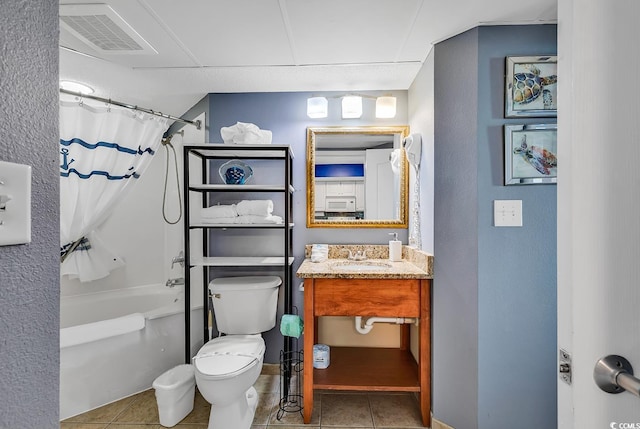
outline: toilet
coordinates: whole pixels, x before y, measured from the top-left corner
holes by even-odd
[[[278,276],[246,276],[239,277],[216,278],[210,282],[209,289],[213,299],[213,308],[218,331],[226,335],[211,339],[201,348],[193,359],[196,384],[203,397],[211,406],[208,429],[250,429],[258,402],[258,394],[253,386],[261,372],[266,347],[261,334],[275,327],[278,298],[278,289],[282,281]]]

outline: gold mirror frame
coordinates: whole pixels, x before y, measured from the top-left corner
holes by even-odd
[[[400,183],[399,219],[381,219],[369,220],[365,219],[349,220],[337,220],[315,219],[315,168],[316,136],[326,134],[338,135],[359,134],[373,135],[390,134],[400,134],[402,142],[409,134],[409,126],[404,125],[400,126],[375,126],[353,127],[307,127],[307,147],[306,154],[307,176],[307,228],[408,228],[408,188],[409,184],[408,175],[409,168],[405,153],[402,151]]]

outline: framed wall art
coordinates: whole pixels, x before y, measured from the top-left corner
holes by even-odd
[[[524,117],[557,117],[557,56],[512,56],[506,58],[505,107],[505,117],[509,118]]]
[[[557,124],[539,124],[535,125],[505,125],[505,185],[548,184],[557,184]]]

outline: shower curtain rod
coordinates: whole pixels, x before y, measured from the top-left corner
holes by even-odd
[[[172,120],[184,123],[193,125],[199,130],[201,127],[201,121],[199,120],[194,121],[166,114],[149,109],[124,103],[110,99],[105,98],[81,93],[67,90],[60,87],[60,92],[75,96],[82,98],[87,98],[118,106],[129,109],[136,110],[150,114],[166,118]]]

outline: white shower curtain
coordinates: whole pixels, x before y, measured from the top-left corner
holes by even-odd
[[[160,144],[162,136],[168,125],[165,118],[128,109],[90,106],[82,102],[60,101],[60,215],[61,255],[77,241],[82,239],[76,250],[70,253],[61,265],[61,274],[84,282],[106,277],[111,270],[123,265],[123,261],[105,246],[96,230],[108,217],[117,203],[143,173]]]

